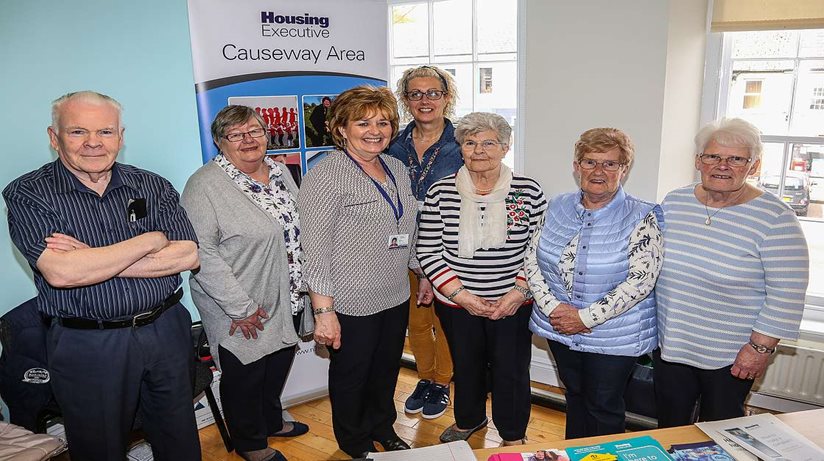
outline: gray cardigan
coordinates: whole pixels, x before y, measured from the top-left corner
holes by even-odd
[[[181,196],[181,202],[198,236],[201,269],[192,272],[190,279],[191,295],[200,315],[210,343],[213,357],[217,360],[218,344],[233,353],[243,364],[248,364],[278,350],[295,345],[299,339],[295,331],[290,303],[288,262],[282,228],[276,220],[252,201],[218,164],[210,161],[194,173],[188,181]],[[245,318],[255,312],[260,305],[269,315],[257,339],[245,339],[239,328],[229,337],[229,331],[232,320]],[[284,181],[292,194],[297,196],[297,188],[288,171],[284,167]]]

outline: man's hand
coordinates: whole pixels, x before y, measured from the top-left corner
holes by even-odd
[[[263,332],[264,328],[262,321],[270,316],[261,308],[258,308],[256,312],[244,319],[237,320],[233,320],[230,326],[230,330],[229,335],[232,336],[237,329],[240,329],[243,335],[247,339],[257,339],[258,330]]]
[[[582,323],[577,309],[569,304],[561,303],[553,310],[549,317],[550,323],[556,332],[565,335],[572,335],[580,333],[590,333],[591,331]]]
[[[45,237],[46,248],[59,252],[66,252],[81,249],[91,248],[88,245],[68,235],[60,233],[54,233],[49,237]]]

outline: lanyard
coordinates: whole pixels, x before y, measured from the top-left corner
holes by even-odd
[[[440,151],[441,146],[438,146],[430,157],[425,167],[423,167],[420,175],[416,181],[413,172],[414,159],[411,152],[407,150],[408,158],[408,163],[410,167],[410,178],[415,184],[415,193],[416,199],[420,194],[421,186],[428,175]],[[426,151],[424,155],[426,155]]]
[[[399,225],[400,220],[404,213],[403,203],[402,203],[399,192],[399,188],[393,175],[382,159],[378,157],[380,163],[388,177],[394,185],[397,199],[397,207],[392,199],[385,190],[376,180],[366,173],[362,166],[347,152],[345,152],[346,156],[369,178],[387,203],[389,204]]]

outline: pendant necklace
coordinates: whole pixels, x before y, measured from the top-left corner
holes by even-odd
[[[724,207],[719,208],[714,212],[711,215],[706,204],[704,204],[707,217],[705,221],[705,225],[710,226],[712,223],[712,218],[721,211]]]

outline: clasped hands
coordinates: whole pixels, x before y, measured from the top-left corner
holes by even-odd
[[[523,295],[519,292],[515,290],[511,290],[499,299],[492,301],[487,300],[464,290],[458,296],[454,298],[454,301],[472,315],[489,318],[491,320],[496,320],[514,315],[517,310],[525,301]]]

